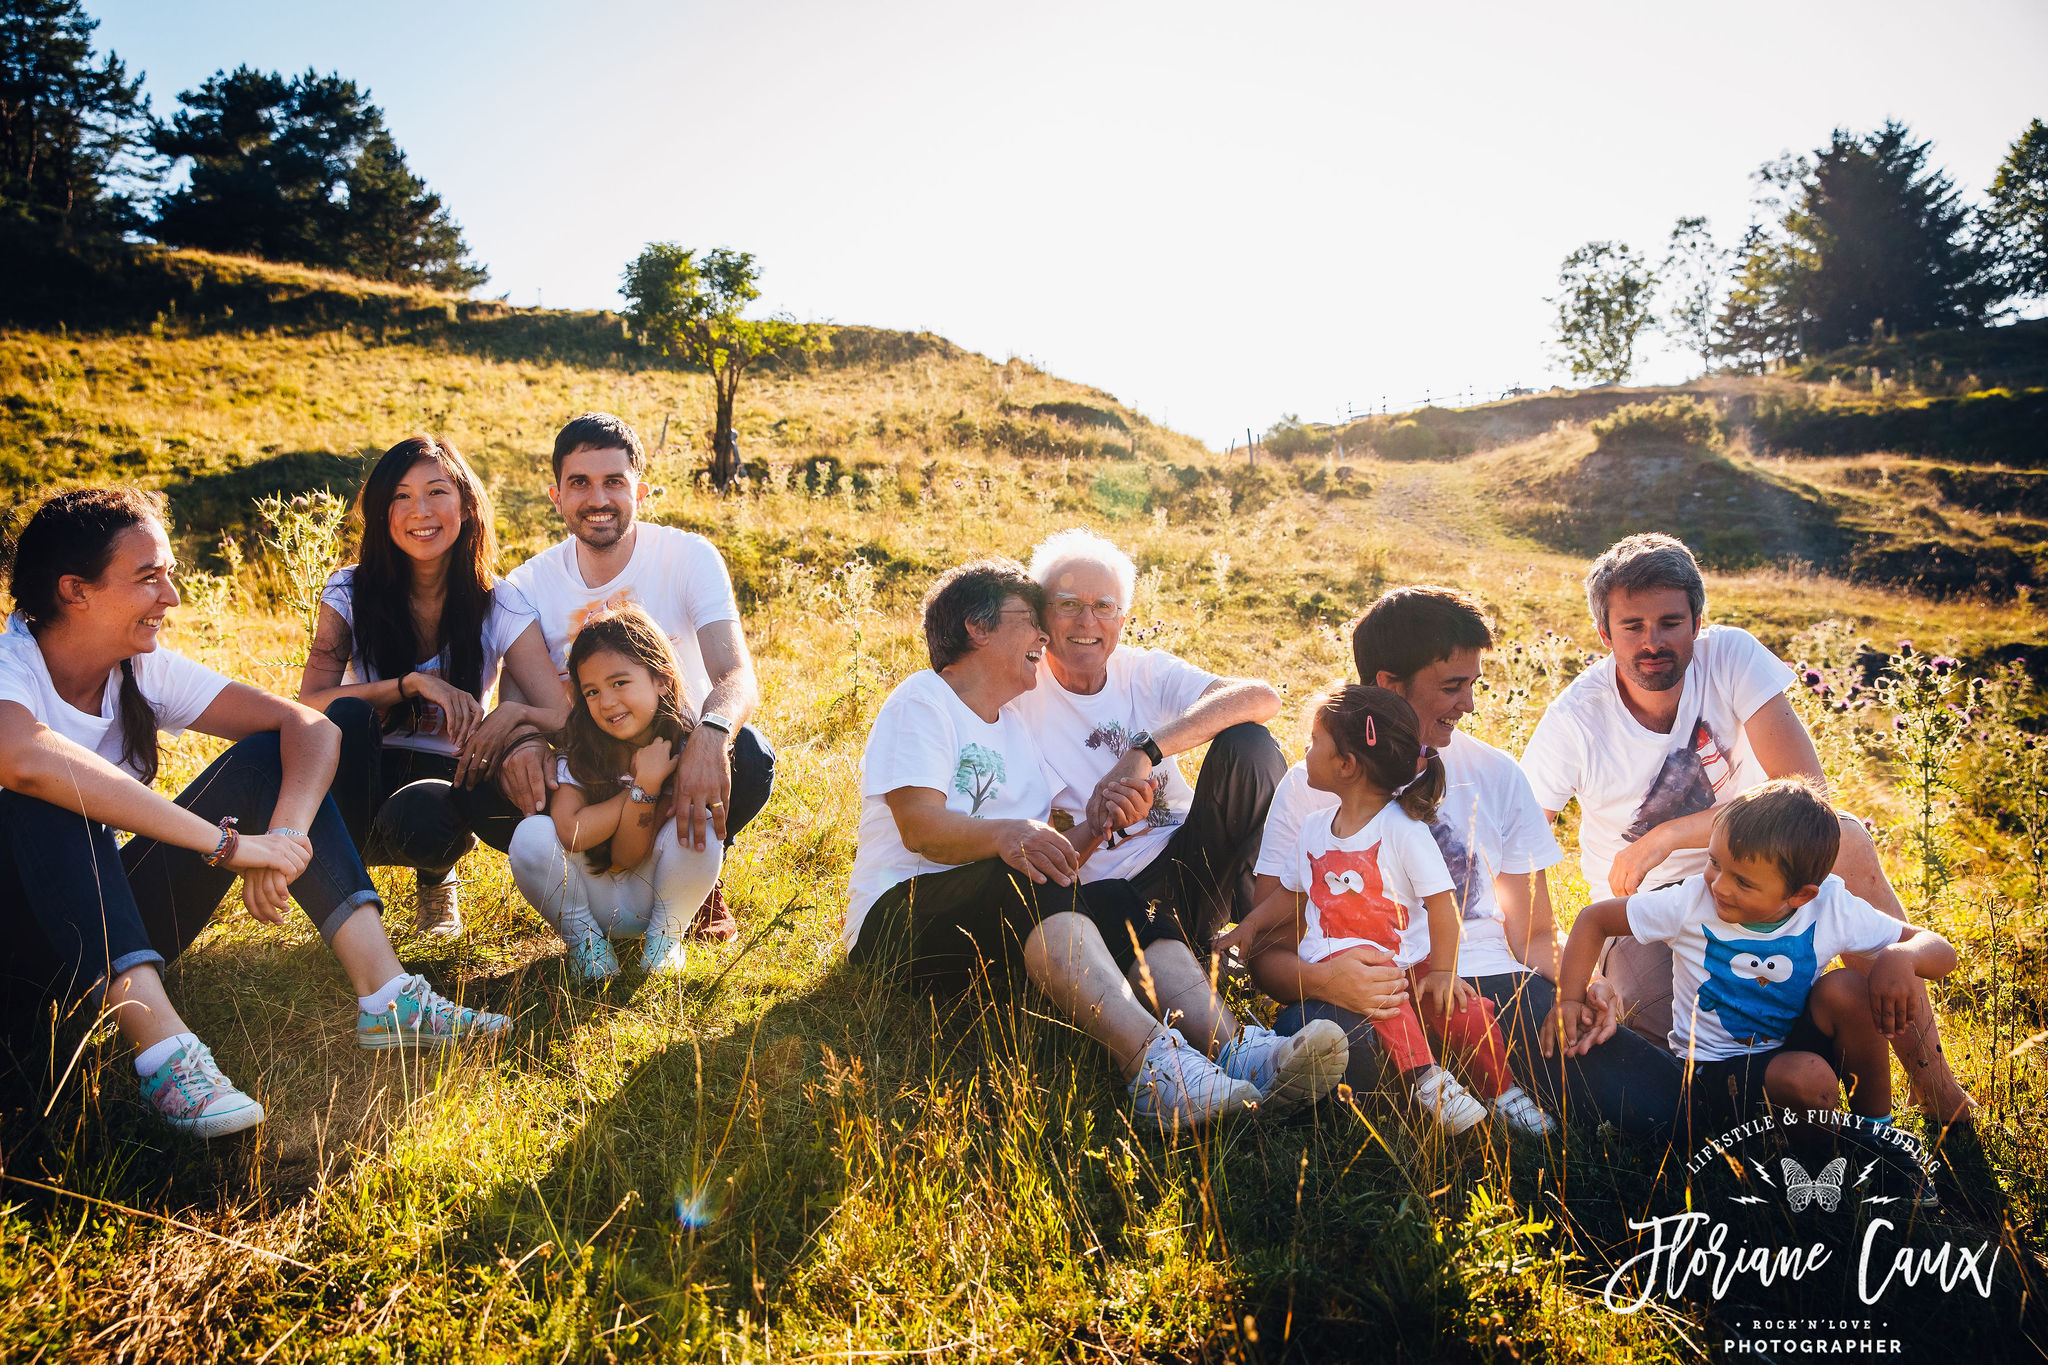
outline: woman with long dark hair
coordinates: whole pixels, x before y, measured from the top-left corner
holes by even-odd
[[[417,869],[416,921],[421,930],[444,935],[461,931],[455,865],[479,838],[504,852],[522,815],[493,782],[499,760],[517,744],[538,743],[562,723],[568,704],[533,614],[517,591],[495,577],[497,549],[490,498],[466,460],[446,441],[422,433],[393,445],[371,470],[358,499],[361,533],[358,562],[333,574],[324,591],[298,700],[337,723],[344,740],[333,792],[365,862]],[[485,711],[502,670],[528,698],[556,698],[554,706],[511,700]]]
[[[10,588],[17,609],[0,634],[0,922],[7,930],[0,999],[43,1015],[81,1003],[104,1007],[135,1052],[144,1095],[173,1127],[205,1137],[261,1123],[263,1108],[229,1081],[171,1005],[158,970],[197,938],[239,872],[244,906],[260,922],[276,924],[291,900],[308,913],[350,978],[359,998],[358,1041],[367,1048],[444,1043],[505,1028],[505,1018],[460,1009],[402,970],[385,935],[376,893],[327,794],[340,742],[333,727],[313,710],[237,682],[158,645],[165,614],[179,604],[171,549],[156,500],[133,489],[80,489],[51,497],[31,516],[15,547]],[[159,765],[159,733],[188,729],[235,741],[174,802],[151,790]],[[137,836],[117,847],[116,828]]]

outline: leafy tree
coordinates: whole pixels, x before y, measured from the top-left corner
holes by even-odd
[[[1711,367],[1718,302],[1727,276],[1729,253],[1715,244],[1706,217],[1681,217],[1673,228],[1660,273],[1671,289],[1671,300],[1662,323],[1666,333],[1699,356],[1703,372]]]
[[[738,474],[739,462],[733,423],[734,405],[743,374],[754,361],[781,349],[815,347],[820,338],[790,319],[743,320],[740,311],[760,296],[753,254],[721,247],[702,252],[673,243],[651,243],[626,267],[620,292],[629,302],[629,318],[646,343],[708,370],[714,380],[715,398],[713,449],[709,470],[715,487],[724,491]]]
[[[347,267],[352,273],[374,279],[401,282],[420,282],[464,293],[486,283],[488,271],[466,260],[467,250],[459,228],[441,201],[407,165],[403,154],[388,133],[380,129],[372,134],[348,174],[345,231]]]
[[[190,184],[160,201],[154,231],[167,243],[351,271],[386,280],[467,289],[483,283],[487,273],[466,261],[467,247],[441,201],[411,172],[383,122],[382,112],[353,81],[309,70],[293,79],[240,66],[180,96],[184,107],[155,133],[155,147],[166,156],[191,160]]]
[[[1792,352],[1795,330],[1782,311],[1784,263],[1782,246],[1760,224],[1751,223],[1734,255],[1736,262],[1731,290],[1714,320],[1710,340],[1712,354],[1737,371],[1760,373]]]
[[[1993,180],[1985,220],[1996,237],[2002,282],[2010,293],[2026,297],[2048,297],[2048,125],[2037,117],[2016,140]]]
[[[29,223],[67,240],[77,234],[113,234],[139,224],[137,182],[157,169],[148,153],[149,110],[139,74],[131,80],[119,58],[110,52],[95,61],[90,39],[99,22],[86,15],[80,0],[0,0],[0,218]]]
[[[1557,308],[1557,350],[1575,378],[1590,377],[1602,383],[1624,384],[1634,367],[1636,342],[1653,321],[1652,302],[1658,281],[1641,256],[1621,242],[1596,241],[1585,244],[1565,258],[1559,273],[1560,295],[1546,300]]]
[[[1879,321],[1900,332],[1982,324],[1996,295],[1990,252],[1972,238],[1970,213],[1947,175],[1926,165],[1931,143],[1913,141],[1907,126],[1890,120],[1879,131],[1860,138],[1840,129],[1789,187],[1793,194],[1782,220],[1783,248],[1777,283],[1779,308],[1790,319],[1799,350],[1810,355],[1868,337]]]

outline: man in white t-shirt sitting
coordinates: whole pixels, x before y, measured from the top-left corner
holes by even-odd
[[[675,780],[676,838],[701,851],[710,837],[729,843],[765,804],[772,788],[775,755],[749,720],[760,702],[757,682],[726,565],[708,539],[679,529],[635,522],[638,506],[648,495],[641,442],[629,426],[614,415],[591,412],[571,420],[555,439],[549,497],[568,525],[570,537],[505,575],[532,608],[565,687],[567,653],[579,628],[595,615],[632,603],[644,610],[670,638],[680,669],[686,710],[698,721],[681,757]],[[533,812],[513,841],[557,837],[544,811],[556,774],[545,744],[534,736],[508,755],[501,766],[501,787],[520,809]],[[691,937],[731,940],[739,931],[716,887],[691,926]]]
[[[1218,929],[1251,909],[1251,868],[1269,803],[1286,761],[1264,723],[1280,710],[1280,697],[1265,681],[1219,677],[1164,651],[1119,644],[1137,573],[1132,560],[1111,541],[1083,529],[1051,535],[1035,549],[1029,571],[1046,592],[1046,626],[1050,640],[1038,686],[1009,703],[1036,741],[1050,782],[1055,823],[1078,823],[1099,813],[1106,790],[1116,782],[1151,782],[1154,800],[1144,820],[1116,832],[1081,868],[1082,882],[1127,880],[1141,904],[1156,907],[1139,946],[1156,937],[1177,938],[1203,953]],[[1196,785],[1190,785],[1172,756],[1209,744]]]
[[[1793,672],[1748,633],[1732,626],[1704,626],[1705,584],[1689,548],[1670,535],[1647,533],[1627,537],[1596,560],[1586,576],[1589,609],[1609,656],[1590,667],[1548,706],[1521,760],[1539,802],[1553,815],[1576,797],[1580,810],[1581,865],[1593,898],[1624,897],[1676,883],[1703,870],[1715,811],[1737,795],[1775,777],[1803,777],[1825,791],[1825,778],[1814,744],[1786,694]],[[1630,1027],[1658,1040],[1670,1034],[1672,972],[1668,947],[1618,938],[1610,943],[1603,970],[1631,1008]],[[1972,1103],[1947,1066],[1923,985],[1918,1017],[1929,1021],[1923,1033],[1894,1040],[1920,1106],[1943,1123],[1967,1118]],[[1844,814],[1840,851],[1833,869],[1851,892],[1900,921],[1905,911],[1883,871],[1875,846],[1860,820]]]
[[[1680,1069],[1662,1048],[1616,1028],[1611,993],[1594,981],[1588,996],[1602,1017],[1584,1056],[1545,1060],[1538,1033],[1553,1004],[1559,950],[1545,871],[1564,855],[1514,758],[1458,728],[1476,709],[1475,690],[1494,638],[1491,623],[1471,595],[1443,586],[1408,586],[1387,591],[1359,617],[1351,636],[1358,679],[1396,692],[1414,707],[1422,736],[1444,762],[1447,794],[1429,828],[1454,882],[1462,922],[1456,970],[1493,1004],[1509,1043],[1509,1062],[1553,1114],[1595,1118],[1633,1136],[1665,1137],[1674,1131],[1680,1108]],[[1361,1092],[1378,1081],[1377,1043],[1369,1021],[1383,1015],[1402,990],[1400,969],[1341,957],[1305,963],[1292,944],[1239,943],[1243,932],[1234,929],[1218,949],[1238,948],[1259,987],[1286,1005],[1275,1028],[1288,1033],[1317,1018],[1343,1026],[1352,1041],[1347,1080]],[[1255,870],[1260,899],[1280,891],[1305,819],[1338,799],[1307,785],[1304,764],[1286,773],[1273,798]]]

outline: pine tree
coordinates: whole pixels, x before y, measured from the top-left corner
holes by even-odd
[[[384,280],[466,290],[485,282],[487,272],[465,261],[467,246],[442,201],[410,169],[377,108],[354,82],[310,71],[290,79],[244,67],[216,74],[197,90],[180,96],[185,108],[156,133],[156,147],[166,156],[191,159],[190,183],[160,202],[154,230],[167,243],[351,271]]]
[[[148,155],[149,110],[139,74],[131,80],[118,56],[109,53],[95,61],[90,42],[98,22],[86,15],[80,0],[0,0],[0,217],[67,240],[77,235],[118,233],[140,222],[135,201],[156,165]]]
[[[2001,281],[2008,293],[2024,297],[2048,297],[2048,125],[2037,117],[2016,140],[1993,180],[1986,220],[1996,237]]]

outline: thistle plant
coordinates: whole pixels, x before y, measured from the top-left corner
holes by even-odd
[[[1902,642],[1877,682],[1878,702],[1893,714],[1891,739],[1904,790],[1912,803],[1911,839],[1919,863],[1921,906],[1930,906],[1956,875],[1946,832],[1955,797],[1964,791],[1959,782],[1961,756],[1973,732],[1969,709],[1981,696],[1982,679],[1964,679],[1957,660],[1946,655],[1926,656],[1915,652],[1910,642]]]
[[[323,488],[289,498],[277,493],[258,499],[259,518],[263,526],[262,541],[270,553],[277,580],[275,594],[278,604],[300,618],[302,640],[311,643],[322,589],[341,552],[341,529],[348,513],[348,502]]]

